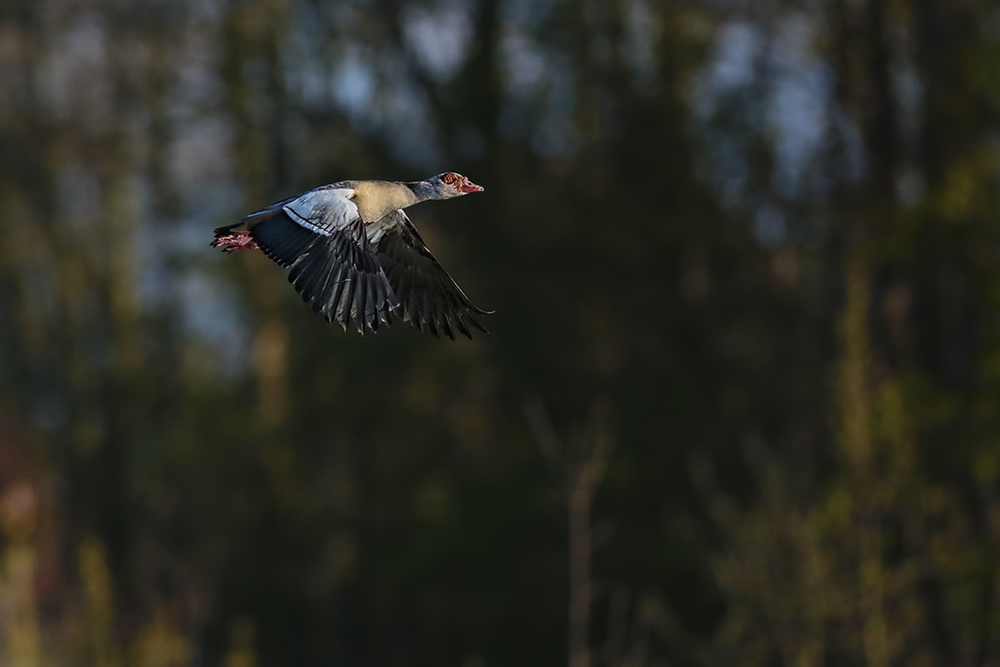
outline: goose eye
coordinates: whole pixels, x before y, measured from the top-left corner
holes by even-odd
[[[448,173],[443,177],[443,181],[447,184],[453,184],[456,180],[456,175],[452,173]]]

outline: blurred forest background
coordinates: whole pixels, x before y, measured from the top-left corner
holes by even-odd
[[[642,666],[647,665],[1000,665],[1000,3],[985,0],[7,0],[0,8],[0,660],[3,667],[208,665]],[[492,334],[452,345],[401,325],[363,338],[328,325],[299,300],[280,269],[258,254],[223,255],[208,247],[212,229],[279,198],[344,178],[418,179],[453,169],[486,186],[486,193],[410,212],[432,248],[477,304],[498,311],[485,321]]]

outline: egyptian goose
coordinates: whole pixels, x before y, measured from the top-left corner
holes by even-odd
[[[487,333],[475,316],[491,313],[475,306],[433,256],[402,209],[423,201],[449,199],[485,189],[463,176],[449,171],[419,182],[344,181],[320,187],[276,203],[244,217],[240,223],[216,229],[212,245],[228,253],[259,248],[276,263],[290,270],[287,277],[304,300],[329,321],[337,321],[345,330],[352,319],[360,333],[391,323],[390,312],[439,338],[441,332],[455,341],[455,330],[471,339],[470,326]]]

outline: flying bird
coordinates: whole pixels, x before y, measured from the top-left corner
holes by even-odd
[[[403,209],[423,201],[449,199],[485,190],[458,173],[446,172],[420,182],[344,181],[318,187],[245,216],[240,223],[215,229],[213,245],[227,253],[259,249],[281,266],[289,269],[288,279],[299,294],[330,322],[337,321],[345,330],[352,321],[360,333],[391,324],[391,313],[438,338],[442,334],[455,341],[455,331],[471,339],[471,327],[488,334],[476,316],[492,314],[475,306],[431,253]]]

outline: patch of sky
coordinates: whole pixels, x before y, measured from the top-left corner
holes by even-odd
[[[758,65],[763,49],[763,39],[757,27],[740,21],[726,26],[720,30],[715,46],[706,66],[694,80],[689,94],[696,121],[712,142],[719,135],[745,135],[749,129],[760,125],[760,109],[753,86],[757,80]]]
[[[361,48],[353,46],[348,48],[340,61],[334,74],[333,87],[333,94],[337,104],[353,117],[360,116],[367,112],[372,103],[376,85],[375,77],[366,54]]]
[[[632,70],[635,83],[641,87],[653,81],[656,75],[656,62],[655,51],[661,35],[661,25],[656,21],[648,0],[629,0],[626,4],[625,38],[621,44],[622,57]]]
[[[60,221],[73,240],[73,246],[77,255],[87,258],[94,266],[105,267],[109,260],[109,249],[105,235],[109,222],[107,210],[109,199],[114,199],[115,204],[123,208],[117,213],[131,220],[138,220],[141,197],[140,185],[142,178],[136,173],[127,174],[122,188],[116,188],[113,197],[102,185],[92,166],[81,161],[67,162],[56,171],[55,195]],[[92,233],[94,228],[101,230],[99,234]]]
[[[898,111],[901,135],[912,145],[919,143],[919,134],[922,123],[922,115],[925,91],[909,48],[907,32],[901,29],[894,29],[891,35],[892,56],[890,65],[891,87]]]
[[[404,78],[396,84],[388,101],[388,116],[386,125],[394,155],[403,162],[415,166],[439,163],[443,158],[438,137],[430,120],[429,105],[423,90]]]
[[[447,80],[454,76],[468,57],[473,38],[473,19],[471,4],[462,0],[441,0],[432,6],[410,5],[404,11],[402,19],[404,36],[407,47],[414,55],[423,69],[439,80]]]
[[[536,93],[543,82],[548,68],[546,55],[538,43],[530,34],[520,29],[511,27],[505,30],[500,43],[501,69],[506,90],[509,95],[516,98],[526,98]]]
[[[76,162],[69,162],[58,170],[56,180],[56,197],[61,217],[66,220],[70,228],[79,232],[89,226],[101,209],[101,191],[95,172]]]
[[[828,110],[832,102],[834,79],[832,71],[822,58],[817,55],[813,47],[815,28],[814,21],[799,12],[781,22],[770,51],[769,69],[772,81],[769,106],[767,114],[777,160],[773,176],[775,189],[784,197],[793,198],[800,194],[806,179],[806,172],[824,146],[829,130],[830,121]]]
[[[308,21],[315,20],[317,25],[329,28],[342,34],[349,32],[357,26],[359,19],[359,13],[364,10],[365,6],[372,4],[372,0],[341,0],[337,2],[321,2],[299,3],[294,4],[309,5],[314,12],[314,17],[300,16]]]
[[[205,181],[200,187],[185,192],[185,206],[187,213],[184,217],[171,221],[169,231],[161,236],[158,242],[167,255],[180,256],[203,252],[211,240],[211,231],[217,227],[237,222],[245,214],[251,212],[239,209],[246,196],[231,176],[230,178]]]
[[[334,54],[329,31],[324,23],[320,8],[311,3],[297,3],[293,9],[295,17],[295,28],[286,35],[280,53],[286,83],[289,95],[297,99],[299,104],[307,109],[320,110],[329,108],[333,103],[333,82],[331,73]]]
[[[733,90],[751,85],[755,81],[757,61],[763,47],[763,38],[758,27],[746,22],[736,21],[728,24],[720,30],[706,69],[698,79],[694,90],[696,107],[701,115],[708,116],[714,111],[718,97]]]
[[[218,364],[218,370],[224,375],[235,376],[245,370],[248,345],[248,329],[243,312],[238,307],[238,296],[229,283],[215,279],[204,271],[191,269],[179,276],[175,283],[175,297],[184,333],[189,340],[211,346],[215,352],[213,358]]]
[[[242,200],[241,193],[230,181],[210,179],[180,192],[190,213],[184,218],[167,218],[153,208],[152,186],[147,178],[137,174],[129,185],[133,223],[130,239],[132,263],[133,297],[145,312],[159,312],[171,298],[179,270],[193,261],[211,257],[208,246],[212,228],[238,218],[239,212],[233,209],[234,203]]]
[[[580,149],[580,140],[575,123],[574,112],[576,105],[576,85],[570,73],[572,69],[568,61],[560,62],[559,57],[551,60],[550,77],[544,100],[544,109],[542,119],[532,137],[532,147],[545,157],[568,157]]]
[[[193,343],[207,345],[213,349],[213,359],[217,360],[223,375],[234,375],[243,371],[242,357],[245,350],[248,329],[245,316],[236,293],[229,281],[216,279],[204,269],[192,265],[192,259],[211,261],[216,266],[232,259],[208,246],[213,227],[238,219],[240,211],[232,210],[232,203],[242,200],[238,188],[231,184],[200,193],[189,202],[198,211],[182,221],[155,221],[145,226],[140,237],[144,250],[136,254],[144,259],[138,287],[144,309],[157,312],[174,310],[185,338]]]
[[[303,107],[314,109],[323,109],[329,106],[332,97],[331,92],[331,78],[326,68],[326,63],[316,60],[308,59],[303,61],[290,78],[294,83],[295,91]]]
[[[690,93],[695,120],[703,137],[705,158],[701,168],[708,180],[715,182],[720,189],[720,197],[726,206],[735,207],[742,201],[749,183],[749,168],[747,160],[750,136],[754,128],[760,125],[760,108],[753,89],[764,44],[760,30],[750,23],[739,21],[729,23],[719,31],[713,50],[703,71],[694,81]]]
[[[754,219],[754,231],[756,239],[761,245],[771,248],[778,247],[786,241],[788,230],[785,216],[779,209],[765,204],[757,210]]]
[[[232,172],[232,124],[222,116],[199,116],[186,123],[179,123],[174,126],[174,138],[169,151],[169,173],[174,184],[183,192],[195,191],[209,183],[218,182],[229,177]]]
[[[730,135],[719,135],[712,139],[708,154],[710,165],[710,177],[718,183],[720,199],[725,206],[732,208],[739,206],[744,201],[750,181],[750,173],[747,157],[748,143],[741,137]]]
[[[146,196],[133,237],[133,247],[138,272],[136,276],[136,296],[144,309],[151,313],[173,308],[178,314],[184,335],[191,341],[212,347],[223,371],[229,369],[229,375],[241,368],[239,354],[245,347],[247,326],[234,291],[227,281],[216,280],[201,266],[206,260],[217,266],[227,260],[226,256],[208,246],[214,228],[238,220],[243,211],[237,209],[244,196],[232,178],[219,176],[188,184],[181,192],[188,215],[178,219],[166,219],[151,210]]]
[[[531,146],[545,157],[565,157],[574,153],[580,148],[573,116],[576,104],[576,88],[571,74],[573,70],[565,56],[544,49],[529,31],[517,25],[508,25],[502,34],[500,48],[501,72],[507,94],[499,117],[499,129],[503,136],[516,140],[530,136]]]
[[[912,59],[905,57],[893,59],[892,68],[892,76],[893,92],[901,110],[905,113],[919,116],[922,106],[924,95],[924,88]]]
[[[191,19],[196,22],[215,23],[220,20],[227,4],[227,0],[188,0],[184,3]]]
[[[37,87],[55,115],[61,119],[87,120],[99,124],[108,117],[112,109],[109,83],[111,78],[106,71],[105,29],[101,22],[93,18],[86,18],[69,25],[49,48],[46,60],[37,71]]]
[[[897,201],[905,207],[911,207],[919,203],[925,192],[925,182],[922,174],[912,169],[906,169],[897,176],[895,185]]]
[[[267,91],[270,77],[268,64],[263,56],[258,56],[251,58],[247,58],[242,64],[242,78],[247,87],[260,93]]]
[[[566,4],[566,0],[510,0],[501,5],[500,69],[506,92],[498,121],[501,135],[513,140],[529,138],[534,149],[545,156],[554,157],[566,156],[578,150],[578,141],[572,116],[575,103],[575,90],[569,76],[570,69],[560,66],[558,55],[543,46],[534,34],[545,29],[546,21],[560,4]]]
[[[131,240],[133,262],[136,272],[133,288],[133,296],[142,309],[148,312],[158,311],[169,295],[170,285],[170,278],[167,266],[175,261],[176,254],[167,238],[178,225],[168,223],[149,210],[147,183],[141,214],[137,216]],[[205,251],[204,246],[198,250]]]
[[[831,118],[833,128],[843,149],[839,152],[840,158],[836,167],[840,177],[850,182],[858,182],[864,177],[867,166],[867,159],[864,140],[861,135],[856,122],[850,115],[840,110],[834,109]]]
[[[721,197],[728,207],[743,204],[750,195],[749,150],[755,136],[771,143],[775,159],[770,187],[782,198],[795,199],[809,189],[824,189],[829,181],[815,168],[818,159],[830,146],[831,128],[845,136],[849,129],[835,112],[833,71],[815,49],[816,18],[804,12],[792,12],[777,23],[770,38],[766,38],[760,27],[746,21],[733,21],[720,30],[707,65],[692,85],[691,98],[696,120],[705,142],[706,166],[709,178],[719,184]],[[864,168],[857,156],[848,149],[849,170],[853,174]],[[850,147],[855,143],[847,139],[844,144]]]
[[[575,0],[508,0],[500,5],[500,19],[505,27],[516,27],[526,30],[537,30],[547,20],[556,6]]]
[[[186,30],[181,37],[182,43],[179,48],[173,50],[172,54],[176,59],[176,80],[171,96],[171,114],[175,120],[183,120],[208,110],[213,110],[222,105],[225,95],[225,84],[215,60],[218,56],[218,47],[208,30]]]
[[[353,125],[362,132],[378,134],[385,138],[396,157],[408,164],[417,166],[440,160],[441,150],[439,139],[432,123],[429,102],[424,91],[409,75],[408,65],[399,53],[378,52],[353,43],[344,50],[333,76],[333,94],[337,105],[350,119]]]

